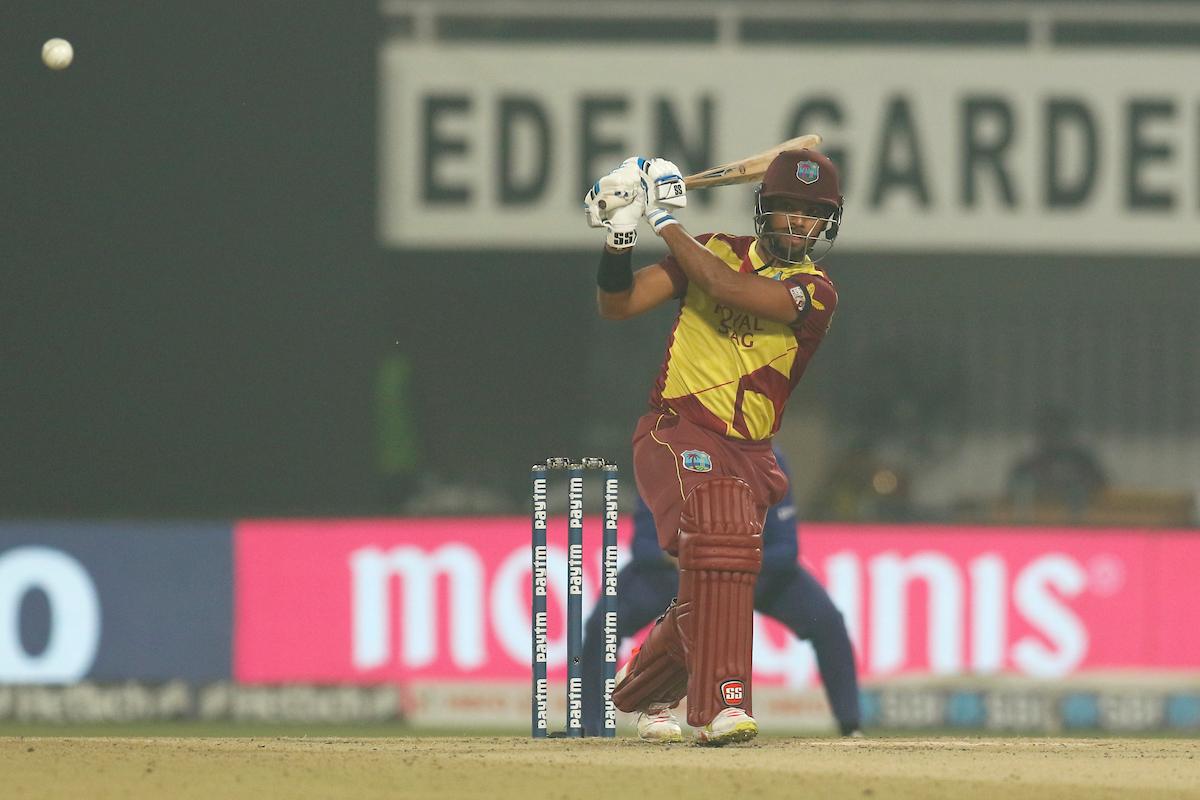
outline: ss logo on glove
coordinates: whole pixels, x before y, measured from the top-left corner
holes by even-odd
[[[632,247],[636,241],[636,231],[624,231],[612,230],[609,243],[613,248],[621,248]]]

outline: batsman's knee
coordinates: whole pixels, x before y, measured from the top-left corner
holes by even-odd
[[[742,480],[735,478],[714,478],[696,486],[685,499],[680,523],[679,542],[679,567],[684,570],[711,570],[758,573],[762,563],[762,532],[764,513],[758,504],[750,487]]]

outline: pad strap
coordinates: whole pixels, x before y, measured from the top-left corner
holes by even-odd
[[[676,604],[672,604],[659,619],[639,649],[635,653],[624,678],[613,692],[613,705],[625,712],[644,711],[652,704],[676,705],[686,694],[688,681],[685,655],[678,625]]]

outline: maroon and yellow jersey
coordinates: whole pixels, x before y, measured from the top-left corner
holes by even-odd
[[[744,311],[717,303],[712,297],[688,281],[677,261],[669,255],[660,263],[670,275],[682,303],[668,342],[664,364],[650,398],[653,407],[684,417],[704,427],[734,439],[765,440],[777,432],[787,400],[828,329],[837,303],[837,293],[829,277],[809,260],[801,264],[766,267],[756,245],[756,237],[719,234],[697,235],[697,240],[733,270],[781,281],[791,291],[799,316],[791,325],[762,319]]]

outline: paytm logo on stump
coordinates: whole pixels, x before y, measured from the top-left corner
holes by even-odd
[[[101,629],[100,600],[94,581],[80,562],[62,551],[42,546],[26,546],[0,552],[0,683],[68,683],[80,680],[89,672],[97,655]],[[36,593],[44,595],[49,608],[48,634],[44,647],[31,646],[22,635],[23,608]]]

